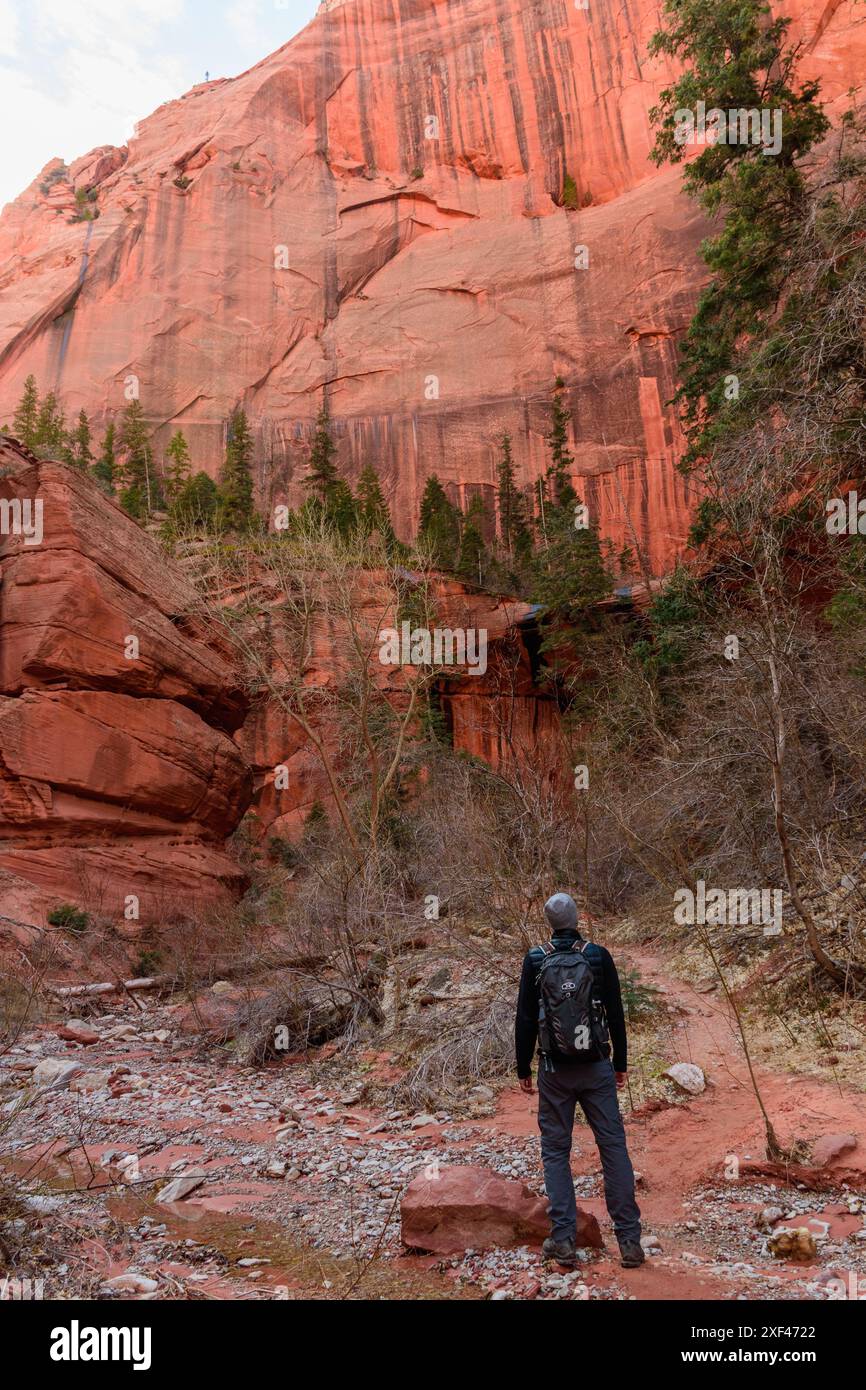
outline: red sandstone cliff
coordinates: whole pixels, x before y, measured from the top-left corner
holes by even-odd
[[[59,392],[69,413],[84,405],[100,422],[123,407],[126,378],[134,372],[159,442],[181,424],[198,463],[215,473],[221,456],[224,422],[234,405],[244,403],[258,431],[261,501],[296,500],[313,416],[326,386],[348,477],[370,460],[381,469],[400,531],[412,529],[425,476],[436,470],[462,498],[493,485],[497,435],[508,428],[525,481],[544,467],[548,395],[556,371],[567,379],[574,416],[574,450],[587,497],[604,530],[620,544],[641,535],[656,573],[668,566],[684,533],[689,499],[674,466],[680,437],[667,401],[674,385],[675,337],[688,318],[701,270],[695,254],[702,228],[678,190],[679,171],[657,172],[649,162],[649,109],[667,72],[644,55],[659,15],[651,3],[592,0],[588,10],[557,0],[348,0],[326,8],[295,40],[237,79],[202,84],[142,122],[128,149],[99,148],[69,166],[52,165],[0,216],[0,420],[9,419],[28,371]],[[866,19],[850,1],[793,0],[786,7],[806,45],[805,64],[834,99],[861,80],[866,66]],[[557,205],[566,172],[574,178],[583,207],[570,213]],[[97,221],[77,221],[76,191],[94,190]],[[577,245],[589,247],[589,269],[574,269]]]
[[[0,917],[43,925],[48,911],[65,901],[127,927],[199,913],[238,894],[244,877],[226,841],[250,809],[263,833],[292,837],[300,831],[314,801],[331,804],[323,758],[259,675],[272,663],[278,678],[297,676],[309,697],[304,707],[326,757],[342,773],[351,751],[343,747],[332,694],[358,661],[343,602],[312,602],[309,641],[299,654],[282,592],[260,568],[220,589],[203,587],[218,604],[238,602],[257,617],[250,639],[264,660],[255,670],[242,670],[242,650],[229,642],[218,612],[202,604],[179,566],[83,473],[63,463],[36,460],[12,440],[0,438]],[[443,689],[442,703],[456,747],[497,765],[517,755],[536,756],[542,744],[553,745],[559,717],[552,696],[534,687],[528,653],[516,629],[528,605],[475,593],[453,579],[439,577],[433,582],[436,619],[446,626],[486,630],[489,666],[483,676],[456,675]],[[399,708],[407,699],[407,672],[378,661],[377,631],[393,622],[393,592],[375,571],[352,572],[351,622],[365,628],[377,693]],[[288,770],[286,786],[274,785],[277,765]]]
[[[46,909],[66,900],[132,924],[187,911],[232,895],[242,886],[242,874],[223,846],[250,802],[251,774],[231,735],[246,715],[247,704],[233,669],[211,634],[186,616],[195,599],[179,572],[165,562],[154,542],[88,479],[66,465],[32,459],[16,445],[0,440],[0,502],[42,501],[40,543],[6,526],[0,537],[0,914],[42,922]],[[124,915],[132,897],[138,898],[138,917]]]

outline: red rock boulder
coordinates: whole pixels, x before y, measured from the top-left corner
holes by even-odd
[[[438,1254],[454,1254],[465,1250],[539,1243],[551,1232],[546,1199],[536,1196],[525,1183],[506,1179],[490,1169],[475,1165],[438,1167],[432,1166],[410,1183],[401,1205],[401,1235],[405,1246]],[[578,1210],[578,1245],[602,1248],[603,1242],[597,1221],[592,1215]]]

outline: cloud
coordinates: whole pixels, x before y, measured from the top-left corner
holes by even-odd
[[[113,0],[29,0],[37,38],[44,42],[68,43],[78,48],[99,50],[104,45],[129,51],[151,42],[163,26],[182,19],[186,0],[125,0],[121,7]]]
[[[224,22],[251,64],[266,56],[294,36],[312,17],[318,7],[318,0],[231,0],[224,12]]]
[[[18,53],[18,46],[19,24],[16,9],[15,0],[0,0],[0,58],[15,58]]]
[[[0,204],[18,195],[52,157],[62,157],[68,162],[100,144],[122,144],[131,136],[135,122],[190,85],[184,67],[163,42],[165,27],[182,19],[186,0],[126,0],[121,12],[113,0],[27,0],[26,9],[21,0],[0,0],[0,32],[6,9],[15,4],[11,17],[17,21],[16,37],[23,60],[0,76],[0,130],[27,132],[21,141],[6,141],[0,172]]]
[[[184,93],[209,70],[212,76],[234,74],[252,65],[283,44],[313,16],[318,0],[163,0],[36,0],[0,0],[0,127],[6,135],[0,170],[0,204],[18,195],[50,159],[58,156],[70,161],[98,145],[126,143],[136,123],[150,115],[160,104]]]

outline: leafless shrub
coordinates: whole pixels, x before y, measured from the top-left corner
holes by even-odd
[[[511,1074],[514,1066],[514,995],[502,995],[493,998],[482,1008],[468,1009],[444,1028],[435,1020],[431,1026],[435,1036],[423,1046],[420,1056],[393,1090],[394,1101],[416,1109],[423,1107],[446,1107],[462,1095],[470,1085]]]

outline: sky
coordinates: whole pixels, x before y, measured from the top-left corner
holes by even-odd
[[[311,19],[319,0],[0,0],[0,205],[16,197],[53,156],[70,161],[100,144],[123,145],[132,133],[135,122],[204,79],[237,75],[285,43]]]

